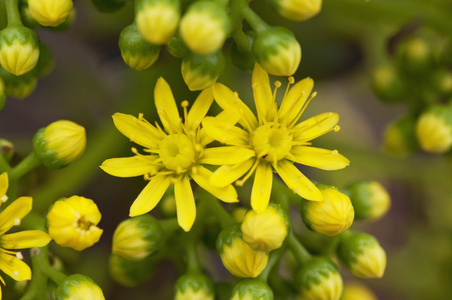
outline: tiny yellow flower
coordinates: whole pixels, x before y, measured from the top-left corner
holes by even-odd
[[[40,51],[39,50],[39,36],[31,29],[24,27],[8,27],[0,31],[0,65],[8,72],[17,76],[27,73],[35,67],[38,61]]]
[[[181,276],[177,281],[175,287],[175,300],[214,300],[214,288],[212,283],[210,279],[206,276],[202,274],[198,273],[190,274],[192,273]]]
[[[57,169],[62,168],[72,162],[83,154],[86,144],[85,128],[73,122],[65,120],[60,120],[50,124],[47,126],[38,130],[34,137],[33,142],[34,152],[40,161],[47,167],[51,169]]]
[[[31,15],[37,22],[43,26],[49,26],[54,27],[59,25],[63,23],[67,18],[73,7],[73,3],[72,0],[28,0],[28,5],[29,11]]]
[[[232,92],[229,88],[219,83],[214,84],[212,88],[215,100],[224,111],[216,117],[206,117],[203,122],[204,129],[210,137],[220,142],[246,151],[241,158],[242,162],[232,164],[225,161],[222,166],[215,171],[210,179],[211,184],[221,187],[236,181],[236,185],[242,185],[255,172],[255,176],[251,196],[251,207],[258,212],[262,212],[267,206],[269,202],[274,172],[278,173],[288,187],[303,198],[314,201],[323,201],[323,195],[319,190],[293,163],[297,163],[326,170],[335,170],[345,168],[350,162],[336,150],[327,150],[311,146],[312,140],[331,131],[339,131],[337,124],[339,118],[338,114],[330,112],[321,114],[310,118],[300,123],[298,121],[309,103],[316,93],[309,97],[313,86],[313,79],[307,78],[294,85],[291,89],[287,89],[279,109],[276,103],[276,88],[272,94],[268,74],[256,63],[252,78],[252,85],[257,113],[257,118],[244,102],[240,100],[237,93]],[[293,83],[294,79],[290,77],[288,82]],[[276,87],[280,86],[280,82],[275,82]],[[240,126],[232,126],[238,122]]]
[[[354,210],[350,198],[346,195],[342,193],[334,187],[319,185],[319,188],[323,196],[324,201],[315,202],[311,201],[303,201],[300,208],[302,218],[307,227],[316,232],[329,236],[335,236],[347,230],[352,225],[354,218]]]
[[[322,4],[322,0],[275,0],[271,2],[273,2],[279,14],[288,19],[295,21],[304,21],[313,17],[318,14],[321,10]]]
[[[72,196],[68,198],[63,198],[55,202],[47,215],[47,219],[49,230],[49,234],[56,243],[64,247],[70,247],[76,250],[81,251],[89,247],[98,242],[102,234],[103,230],[97,227],[97,225],[101,219],[101,215],[96,204],[90,199],[79,196]]]
[[[357,282],[348,282],[344,285],[344,289],[343,294],[341,300],[378,300],[377,296],[366,286],[364,284]]]
[[[221,165],[225,163],[240,162],[253,155],[251,151],[237,147],[223,147],[205,148],[212,140],[206,134],[204,129],[199,126],[213,102],[213,97],[211,89],[207,89],[200,93],[189,112],[187,112],[188,101],[184,101],[182,105],[184,109],[184,122],[182,122],[170,87],[163,78],[159,78],[156,85],[154,95],[157,112],[163,125],[163,129],[158,125],[154,126],[145,120],[141,114],[136,118],[130,115],[117,113],[112,117],[118,130],[132,141],[144,147],[145,154],[141,154],[133,147],[134,157],[114,158],[104,161],[101,167],[104,171],[113,176],[124,177],[144,176],[149,182],[133,203],[130,209],[130,216],[142,215],[153,209],[159,202],[170,185],[174,184],[174,192],[177,209],[177,217],[179,225],[186,231],[190,230],[196,217],[196,205],[190,181],[192,179],[202,188],[221,200],[229,203],[238,202],[237,193],[232,185],[228,184],[218,187],[209,182],[212,172],[203,166],[203,164]]]
[[[264,280],[257,278],[251,279],[245,279],[238,282],[234,287],[232,291],[232,295],[231,300],[273,300],[274,298],[273,291]]]
[[[280,248],[286,237],[289,231],[290,223],[287,214],[279,204],[271,203],[262,213],[257,213],[252,210],[247,213],[241,225],[241,230],[243,235],[243,239],[254,249],[259,251],[268,252]]]
[[[422,113],[417,122],[416,127],[416,135],[420,145],[423,150],[430,153],[439,154],[447,152],[452,148],[452,106],[435,105],[426,111],[427,112]]]
[[[380,218],[386,214],[390,207],[391,203],[391,199],[389,194],[385,188],[379,182],[373,181],[362,181],[360,182],[356,182],[347,187],[347,190],[355,212],[355,218],[358,219],[375,220]]]
[[[173,0],[141,0],[136,2],[136,20],[139,32],[140,32],[144,39],[153,44],[158,45],[166,44],[173,36],[176,32],[179,23],[180,13],[180,5],[179,1]]]
[[[20,197],[0,212],[0,270],[12,278],[17,281],[31,280],[31,270],[28,265],[22,261],[23,256],[20,252],[12,250],[31,248],[34,247],[42,247],[48,244],[51,239],[48,234],[40,230],[29,230],[6,234],[13,226],[18,226],[23,218],[32,210],[32,197]],[[0,175],[0,199],[3,204],[7,199],[6,192],[8,188],[8,174],[5,172]],[[0,275],[0,281],[4,284],[6,283]],[[0,292],[0,300],[1,298],[1,290]]]
[[[87,276],[80,274],[74,274],[67,277],[63,282],[59,284],[56,291],[56,295],[58,300],[104,300],[105,298],[101,289],[92,279]]]
[[[264,270],[267,265],[268,259],[268,253],[252,249],[242,238],[239,226],[234,226],[222,230],[218,237],[216,247],[224,266],[229,270],[229,272],[235,276],[243,278],[255,278]]]

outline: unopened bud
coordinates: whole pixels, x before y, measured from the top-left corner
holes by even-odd
[[[31,15],[37,22],[43,26],[49,26],[54,27],[59,25],[64,22],[73,8],[73,4],[72,0],[28,0],[28,7]]]
[[[150,279],[153,275],[157,262],[153,256],[149,256],[140,261],[131,261],[114,254],[112,254],[109,259],[108,264],[109,271],[111,276],[114,281],[124,286],[130,287],[134,287]]]
[[[416,124],[416,118],[411,115],[406,115],[396,119],[395,121],[388,125],[384,133],[383,142],[384,150],[388,153],[395,156],[400,157],[406,157],[415,151],[419,149],[419,145],[416,136],[415,132]]]
[[[166,47],[169,53],[175,57],[179,58],[183,58],[189,54],[190,53],[181,36],[179,32],[175,34],[167,44]]]
[[[372,81],[371,81],[373,90],[378,97],[382,100],[390,102],[400,102],[405,100],[405,95],[406,85],[399,72],[393,64],[386,63],[378,66],[372,73]]]
[[[430,46],[428,41],[422,38],[413,38],[408,40],[401,42],[397,49],[397,57],[400,63],[402,68],[407,71],[416,74],[419,72],[426,70],[430,68],[433,62],[433,54],[432,47]]]
[[[80,274],[73,274],[64,279],[62,283],[59,284],[56,290],[56,298],[60,300],[104,300],[105,298],[101,289],[92,279],[87,276]]]
[[[175,287],[175,300],[193,300],[191,299],[214,300],[214,290],[212,281],[206,276],[200,273],[191,273],[181,276],[177,281]]]
[[[356,182],[348,186],[347,190],[355,212],[355,219],[375,220],[380,218],[386,214],[390,207],[391,203],[391,199],[389,194],[385,188],[379,183],[375,181],[363,181],[359,182]]]
[[[416,135],[422,149],[426,152],[437,154],[448,152],[452,146],[452,105],[436,105],[431,107],[420,115],[416,125]]]
[[[183,78],[189,89],[192,91],[202,90],[209,87],[214,84],[223,71],[225,66],[225,58],[222,52],[223,51],[219,51],[208,55],[201,55],[193,53],[184,58],[181,66],[181,70]]]
[[[322,0],[272,0],[271,2],[281,16],[293,21],[304,21],[313,17],[318,14],[321,10],[322,4]]]
[[[273,291],[264,280],[255,278],[256,279],[245,279],[238,282],[233,288],[231,300],[273,300],[274,298]]]
[[[376,300],[378,299],[376,295],[366,286],[365,285],[358,282],[351,282],[345,284],[343,294],[341,300]]]
[[[19,99],[23,99],[29,96],[35,89],[37,85],[37,79],[35,75],[30,72],[23,75],[19,76],[14,75],[8,72],[4,69],[0,67],[0,77],[4,83],[4,90],[7,96],[11,96],[11,97]]]

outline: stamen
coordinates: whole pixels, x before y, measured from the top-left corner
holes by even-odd
[[[298,121],[302,114],[303,114],[307,107],[314,98],[316,97],[317,93],[318,92],[313,92],[309,99],[305,102],[302,108],[299,113],[298,113],[296,117],[289,126],[289,127],[293,127]]]
[[[258,160],[257,158],[254,164],[250,169],[246,175],[240,180],[239,180],[234,183],[238,186],[243,186],[243,185],[246,181],[254,172],[254,171],[257,167],[260,162],[259,158]]]
[[[0,201],[4,203],[8,200],[8,196],[7,195],[3,195],[0,199]]]
[[[333,155],[337,155],[338,154],[338,150],[333,150],[332,153]]]
[[[189,102],[187,100],[183,100],[181,103],[182,108],[183,108],[184,118],[185,122],[188,118],[188,114],[187,107],[189,106]]]
[[[22,260],[23,260],[23,256],[21,252],[17,252],[15,256],[19,259]]]
[[[13,271],[13,277],[16,278],[19,276],[19,272],[17,271]]]
[[[19,226],[21,224],[21,220],[16,218],[15,220],[14,218],[14,226]]]
[[[334,132],[339,132],[340,130],[340,126],[338,125],[336,125],[333,129]]]

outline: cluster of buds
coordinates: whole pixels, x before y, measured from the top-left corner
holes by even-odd
[[[124,62],[133,69],[144,70],[152,66],[158,58],[162,45],[171,55],[182,59],[181,71],[183,78],[189,89],[193,91],[202,90],[212,85],[223,72],[226,60],[223,51],[223,47],[227,39],[232,38],[232,42],[230,54],[233,63],[242,70],[252,72],[255,63],[259,63],[269,74],[280,76],[289,76],[295,73],[301,61],[301,48],[294,34],[289,30],[283,27],[273,27],[266,24],[248,5],[247,1],[233,1],[229,4],[224,1],[197,1],[186,6],[182,4],[180,0],[140,0],[135,2],[135,18],[134,23],[125,28],[121,33],[119,39],[119,46]],[[322,0],[275,0],[270,3],[280,15],[292,21],[304,21],[316,15],[321,9]],[[92,2],[103,12],[111,12],[121,8],[124,1],[113,1],[109,7],[105,7],[106,1],[97,0]],[[241,28],[243,19],[252,27],[252,31],[243,32]]]
[[[378,66],[374,71],[372,77],[372,86],[376,94],[381,100],[391,103],[405,103],[410,110],[387,126],[384,137],[384,147],[387,152],[396,156],[405,157],[421,149],[427,153],[438,154],[448,153],[452,148],[452,104],[450,100],[452,96],[452,78],[450,54],[450,44],[444,45],[433,38],[411,37],[399,42],[396,46],[392,59],[385,63]]]

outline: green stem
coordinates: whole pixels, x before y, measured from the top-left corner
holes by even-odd
[[[207,193],[203,193],[203,202],[205,202],[209,209],[216,217],[219,222],[221,227],[226,228],[235,224],[235,222],[231,215],[228,213],[218,199]]]
[[[263,272],[258,276],[266,282],[271,271],[279,261],[281,258],[285,250],[285,248],[284,246],[280,248],[271,252],[269,256],[268,262],[266,267]]]
[[[44,246],[46,247],[39,248],[35,248],[36,251],[39,251],[37,255],[36,254],[36,259],[39,266],[43,273],[47,276],[58,285],[62,283],[67,277],[65,274],[55,269],[50,265],[49,261],[48,250],[48,246]]]
[[[238,48],[247,51],[251,50],[250,49],[250,40],[248,36],[243,32],[242,28],[242,24],[241,23],[237,26],[236,26],[232,33],[232,37],[237,45]]]
[[[3,155],[0,154],[0,173],[7,172],[9,172],[11,168],[9,164],[6,159],[5,159]]]
[[[311,258],[311,254],[309,253],[295,236],[292,231],[289,236],[287,238],[287,244],[289,248],[299,262],[302,264],[309,260]]]
[[[195,273],[200,271],[200,269],[197,257],[195,245],[194,243],[190,243],[187,247],[187,271],[191,273]]]
[[[18,27],[23,26],[20,16],[18,6],[18,0],[6,0],[5,3],[7,15],[7,26],[10,27],[16,26]]]
[[[158,220],[163,230],[163,232],[164,236],[168,238],[172,236],[177,231],[180,229],[179,225],[176,218],[172,218],[168,219]]]
[[[11,170],[9,177],[11,181],[17,181],[23,176],[27,173],[41,164],[39,160],[36,156],[34,152],[32,152],[17,165],[13,168]]]
[[[256,33],[259,33],[264,31],[268,29],[269,25],[264,22],[244,1],[242,1],[242,5],[240,7],[242,15],[244,18],[250,25]]]
[[[46,293],[47,289],[47,281],[48,277],[46,275],[42,270],[40,266],[40,262],[42,254],[42,249],[38,248],[32,248],[31,253],[32,271],[33,275],[27,290],[25,294],[19,300],[28,300],[43,299],[47,299]]]

